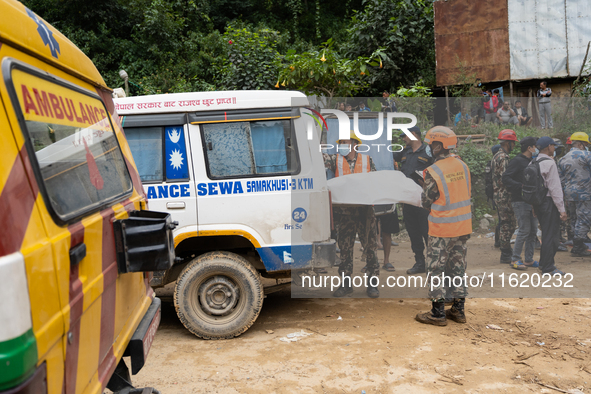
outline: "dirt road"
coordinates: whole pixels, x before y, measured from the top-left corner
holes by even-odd
[[[466,301],[468,324],[449,322],[446,327],[425,326],[415,321],[414,314],[431,306],[425,299],[292,299],[289,290],[268,295],[259,318],[245,334],[232,340],[202,341],[187,332],[177,318],[172,304],[164,302],[162,322],[145,367],[133,380],[139,386],[153,386],[165,393],[361,393],[446,393],[450,392],[487,393],[560,392],[542,385],[565,390],[591,391],[591,300],[584,298],[545,299],[541,298],[473,298]],[[507,273],[516,272],[498,264],[499,251],[490,247],[491,241],[474,237],[469,243],[469,263],[479,267],[486,265]],[[572,258],[569,253],[558,253],[557,260],[559,267],[587,281],[591,259]],[[393,261],[399,274],[412,265],[409,242],[393,248]],[[287,343],[279,340],[287,334],[302,331],[312,334],[297,342]],[[355,269],[359,270],[363,264],[356,260]]]

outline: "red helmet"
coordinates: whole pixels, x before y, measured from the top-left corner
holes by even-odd
[[[510,129],[504,129],[499,133],[498,138],[499,140],[510,141],[518,141],[515,131]]]
[[[568,137],[566,141],[566,145],[572,145],[571,137]]]

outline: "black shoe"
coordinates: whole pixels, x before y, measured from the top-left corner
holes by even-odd
[[[353,293],[353,289],[351,285],[350,281],[346,280],[333,294],[333,297],[343,297],[352,293]]]
[[[591,252],[589,252],[586,245],[585,244],[585,239],[575,239],[573,242],[573,247],[570,253],[574,256],[580,257],[584,257],[591,256]]]
[[[557,249],[558,252],[567,252],[568,250],[568,249],[564,243],[560,243]]]
[[[501,249],[500,263],[503,264],[509,264],[513,261],[511,260],[512,254],[513,252],[511,248],[507,248],[505,249]]]
[[[373,298],[378,298],[379,296],[379,290],[376,284],[374,287],[371,283],[371,278],[370,278],[367,290],[366,292],[368,297]]]
[[[425,263],[424,261],[417,261],[413,266],[413,267],[407,270],[406,273],[410,275],[422,273],[424,273],[426,272]]]
[[[439,326],[446,326],[447,324],[446,316],[444,308],[444,302],[443,301],[439,302],[432,302],[432,307],[431,311],[424,313],[420,313],[416,315],[415,320],[424,324],[429,324]]]
[[[466,319],[464,311],[464,307],[465,299],[454,299],[453,304],[451,308],[445,311],[446,318],[454,321],[458,323],[466,323]]]

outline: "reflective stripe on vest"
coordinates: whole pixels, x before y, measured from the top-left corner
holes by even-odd
[[[429,219],[429,235],[436,237],[450,238],[470,234],[472,230],[471,196],[470,173],[465,163],[457,158],[450,157],[430,166],[427,170],[437,183],[440,194],[439,199],[432,204]]]
[[[370,162],[370,156],[358,153],[356,161],[354,168],[354,173],[369,173],[371,169]],[[347,175],[351,174],[350,167],[348,162],[344,156],[337,154],[336,162],[336,166],[335,177]]]

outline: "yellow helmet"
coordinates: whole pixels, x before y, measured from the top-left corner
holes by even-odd
[[[428,131],[423,140],[429,144],[431,144],[436,141],[443,143],[443,148],[448,150],[456,147],[457,143],[457,138],[454,132],[450,128],[443,126],[435,126]]]
[[[571,141],[583,141],[589,143],[589,137],[586,133],[582,132],[576,132],[572,134],[570,138]]]
[[[357,144],[362,144],[362,141],[358,138],[353,130],[350,130],[350,135],[349,139],[351,140],[355,140],[359,143]],[[340,143],[341,139],[339,139],[335,142],[338,144]]]

